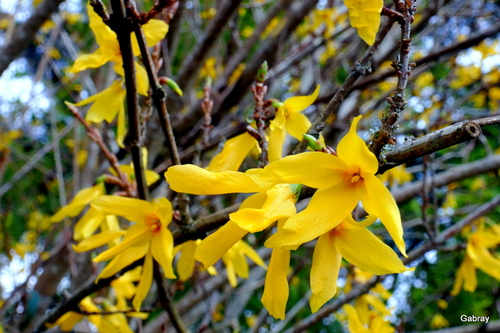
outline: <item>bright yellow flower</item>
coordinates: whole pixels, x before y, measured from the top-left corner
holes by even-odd
[[[405,167],[404,165],[400,165],[400,166],[391,169],[378,176],[378,177],[382,182],[387,183],[391,188],[396,182],[396,184],[401,185],[412,180],[413,179],[413,175],[412,174],[407,172]]]
[[[128,308],[126,300],[131,298],[135,295],[137,288],[134,282],[140,281],[142,267],[139,266],[134,269],[127,272],[118,278],[114,280],[110,284],[115,294],[116,300],[116,307],[121,310],[124,310]]]
[[[140,258],[145,257],[142,274],[133,303],[134,309],[139,309],[151,286],[153,274],[153,258],[161,265],[167,278],[175,278],[172,266],[173,237],[168,228],[172,218],[172,205],[166,198],[155,200],[151,203],[142,200],[112,196],[104,196],[92,201],[91,206],[105,214],[121,216],[136,223],[130,227],[119,244],[103,252],[93,260],[97,262],[112,260],[99,275],[97,279],[109,277]],[[120,236],[119,231],[107,231],[89,238],[80,243],[77,248],[84,245],[88,248],[100,246]]]
[[[74,217],[81,213],[87,204],[94,199],[105,194],[105,191],[103,183],[99,183],[89,188],[85,188],[79,191],[75,196],[72,201],[68,204],[59,209],[54,215],[50,217],[50,222],[58,222],[67,217]]]
[[[278,109],[274,120],[270,121],[269,154],[269,160],[274,161],[282,157],[282,149],[285,139],[287,133],[300,141],[310,128],[311,124],[308,118],[300,112],[304,110],[311,105],[316,99],[320,90],[320,85],[318,85],[313,93],[308,96],[296,96],[286,99]]]
[[[440,313],[436,313],[433,317],[430,323],[430,328],[435,329],[439,329],[447,327],[449,327],[449,323],[444,316]]]
[[[258,265],[264,268],[266,268],[265,264],[255,250],[242,240],[239,240],[236,244],[229,249],[222,257],[223,262],[226,266],[226,272],[230,283],[232,287],[237,287],[237,276],[246,279],[249,277],[249,268],[246,257],[248,257]]]
[[[191,277],[193,273],[195,266],[196,259],[195,258],[195,252],[198,246],[202,242],[199,238],[198,240],[190,240],[183,243],[174,247],[173,254],[175,257],[177,253],[180,253],[176,266],[176,270],[180,281],[185,281]],[[207,272],[211,275],[217,275],[217,271],[214,266],[207,267]]]
[[[450,295],[458,295],[463,284],[465,290],[471,292],[475,291],[477,285],[476,268],[480,269],[495,279],[500,280],[500,259],[494,256],[490,253],[489,249],[497,247],[500,242],[500,235],[497,229],[493,227],[485,230],[482,225],[476,232],[470,235],[467,245],[465,258],[458,270],[453,289]]]
[[[349,216],[360,200],[368,213],[379,218],[385,226],[402,254],[406,256],[401,221],[398,207],[390,192],[375,175],[378,169],[378,161],[374,154],[369,151],[365,143],[356,133],[356,128],[361,116],[354,119],[349,131],[345,137],[339,143],[336,156],[320,152],[308,152],[286,157],[271,163],[261,172],[247,172],[250,177],[262,187],[269,187],[277,183],[301,183],[310,187],[318,188],[306,209],[288,219],[283,228],[266,241],[266,246],[271,247],[296,246],[316,238],[333,229]]]
[[[349,17],[351,26],[357,29],[358,34],[368,45],[372,45],[375,41],[376,35],[379,29],[381,18],[381,13],[383,5],[383,0],[365,0],[361,1],[357,0],[344,0],[344,2],[349,11]]]
[[[336,294],[337,289],[336,285],[341,263],[342,257],[352,264],[368,272],[379,275],[404,272],[408,270],[403,264],[394,251],[388,246],[381,241],[366,228],[362,221],[361,226],[349,216],[346,220],[341,223],[331,230],[320,236],[314,250],[311,272],[311,285],[312,295],[310,301],[312,311],[316,312],[319,308]]]

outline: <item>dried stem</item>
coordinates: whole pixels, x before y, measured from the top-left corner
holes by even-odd
[[[211,79],[208,77],[206,83],[204,87],[204,97],[201,106],[204,114],[203,119],[203,124],[201,125],[202,131],[202,142],[205,147],[209,144],[209,134],[212,128],[213,128],[211,114],[213,107],[214,103],[211,95],[212,91],[211,84]]]
[[[100,133],[97,129],[91,127],[88,123],[80,114],[77,107],[67,104],[68,108],[75,117],[85,128],[87,132],[89,138],[95,142],[99,146],[101,150],[108,160],[111,166],[118,176],[117,180],[117,184],[126,192],[128,196],[133,197],[135,196],[134,192],[128,178],[121,169],[116,155],[111,152],[106,146]]]
[[[268,163],[268,144],[265,133],[266,125],[266,113],[264,109],[264,98],[267,91],[267,87],[265,84],[265,78],[267,74],[267,62],[264,62],[260,68],[258,73],[252,86],[252,91],[256,105],[254,111],[254,115],[253,117],[255,121],[257,130],[255,130],[249,126],[247,128],[248,133],[256,138],[261,149],[261,152],[259,156],[259,167],[265,167]]]

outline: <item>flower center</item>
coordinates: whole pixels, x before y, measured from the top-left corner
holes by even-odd
[[[359,181],[361,177],[360,177],[359,173],[355,173],[352,177],[351,179],[351,183],[355,183]]]
[[[155,214],[151,214],[146,218],[145,223],[153,234],[157,233],[161,228],[162,225],[161,224],[159,217]]]

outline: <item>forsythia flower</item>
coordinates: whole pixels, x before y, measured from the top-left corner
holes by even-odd
[[[349,332],[364,333],[369,333],[373,332],[380,333],[390,333],[395,332],[394,328],[390,324],[388,320],[384,320],[383,316],[378,313],[374,311],[370,311],[370,316],[365,320],[362,319],[358,308],[353,306],[349,304],[345,304],[343,307],[347,315],[348,326]]]
[[[447,327],[449,327],[449,323],[443,315],[439,313],[436,313],[433,317],[430,324],[430,328],[435,329],[439,329]]]
[[[300,112],[304,110],[311,105],[316,99],[320,90],[320,85],[318,85],[313,93],[308,96],[296,96],[288,98],[282,103],[278,109],[274,120],[270,122],[269,155],[269,160],[272,161],[276,160],[282,157],[282,149],[285,139],[287,133],[300,141],[310,128],[311,124],[308,118]]]
[[[249,268],[246,257],[248,257],[258,265],[266,269],[266,266],[255,250],[242,240],[239,240],[236,244],[229,249],[222,257],[223,262],[226,266],[226,270],[229,281],[232,287],[237,287],[237,276],[242,278],[247,279],[249,275]]]
[[[453,289],[450,294],[453,295],[457,295],[460,291],[463,283],[464,290],[472,292],[475,291],[477,285],[476,268],[483,270],[487,274],[500,281],[500,259],[492,255],[488,249],[490,248],[494,248],[500,244],[500,228],[496,226],[485,230],[483,226],[481,225],[478,231],[470,235],[467,245],[466,250],[465,258],[458,270]]]
[[[174,247],[173,252],[174,257],[177,253],[181,253],[177,261],[176,268],[179,281],[185,281],[191,277],[193,273],[195,266],[195,252],[198,246],[202,242],[199,238],[197,241],[189,240],[181,244]],[[207,272],[211,275],[217,275],[217,271],[214,266],[207,267]]]
[[[173,237],[168,228],[172,218],[172,205],[166,198],[155,200],[151,203],[142,200],[112,196],[104,196],[94,200],[91,204],[94,208],[106,214],[121,216],[136,223],[130,227],[119,244],[98,255],[93,261],[98,262],[113,259],[99,275],[97,279],[109,277],[140,258],[145,257],[142,274],[133,303],[134,309],[139,309],[151,286],[153,274],[153,258],[161,265],[167,278],[175,278],[172,266]],[[91,237],[81,242],[75,249],[80,252],[100,246],[120,236],[124,233],[114,232],[104,232]]]
[[[105,194],[104,183],[99,183],[91,187],[82,189],[78,192],[70,203],[60,208],[54,215],[50,217],[50,222],[58,222],[67,217],[74,217],[81,213],[82,211],[90,201]]]
[[[379,29],[381,18],[381,13],[383,5],[383,0],[343,0],[348,9],[351,26],[357,29],[358,34],[368,45],[372,45],[375,41],[376,35]]]
[[[398,207],[390,192],[375,175],[378,169],[378,161],[374,154],[369,151],[365,143],[356,133],[356,128],[361,116],[354,119],[349,131],[345,137],[339,143],[336,156],[320,152],[308,152],[286,157],[271,163],[260,173],[249,173],[250,177],[262,187],[269,187],[277,183],[300,183],[318,189],[305,210],[289,218],[283,228],[266,241],[266,246],[271,247],[296,246],[316,238],[330,231],[346,219],[358,204],[360,200],[368,213],[379,218],[387,229],[402,254],[406,256],[401,221]]]

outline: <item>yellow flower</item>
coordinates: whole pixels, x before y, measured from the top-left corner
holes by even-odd
[[[172,218],[172,205],[166,198],[155,200],[151,203],[142,200],[112,196],[102,196],[91,203],[92,207],[106,214],[121,216],[136,223],[130,227],[119,244],[103,252],[94,259],[95,263],[112,259],[99,275],[97,279],[109,277],[140,258],[145,257],[142,274],[133,303],[134,309],[139,309],[151,286],[153,274],[153,258],[161,265],[167,278],[175,278],[172,266],[173,237],[168,228]],[[81,242],[78,246],[87,249],[100,246],[120,236],[120,231],[106,231],[91,237]]]
[[[500,244],[500,235],[497,229],[493,227],[486,230],[485,231],[482,225],[476,232],[470,235],[467,245],[465,258],[458,270],[453,289],[450,294],[453,295],[458,295],[463,284],[465,290],[471,292],[475,291],[477,285],[476,268],[480,269],[495,279],[500,280],[500,259],[492,255],[489,250],[490,248],[494,248]]]
[[[127,272],[118,278],[114,280],[110,284],[114,291],[116,299],[116,307],[121,310],[124,310],[128,308],[126,299],[130,299],[135,295],[137,288],[134,284],[134,282],[140,281],[142,267],[139,266],[134,269]]]
[[[400,166],[391,169],[380,175],[378,175],[378,177],[382,182],[387,183],[391,187],[396,183],[399,185],[401,185],[412,180],[413,179],[413,175],[412,174],[407,172],[405,167],[404,165],[400,165]]]
[[[344,2],[349,11],[349,17],[351,26],[357,29],[358,34],[368,45],[372,45],[375,41],[376,35],[379,29],[381,18],[381,13],[383,5],[383,0],[365,0],[361,1],[357,0],[344,0]]]
[[[245,158],[252,149],[258,147],[258,143],[256,139],[249,134],[245,132],[226,141],[221,152],[214,157],[206,168],[206,170],[214,172],[231,171],[237,171]]]
[[[59,209],[54,215],[50,217],[50,222],[58,222],[67,217],[74,217],[81,213],[87,204],[94,199],[105,194],[105,191],[103,183],[99,183],[89,188],[85,188],[79,191],[75,196],[72,201],[68,204]]]
[[[318,85],[313,93],[308,96],[296,96],[286,99],[278,109],[274,120],[270,121],[269,154],[269,160],[272,161],[276,160],[282,157],[282,149],[286,134],[288,133],[299,141],[302,140],[303,136],[309,129],[311,124],[308,118],[300,112],[304,110],[311,105],[316,99],[320,90],[320,85]]]
[[[398,207],[390,192],[375,175],[378,169],[378,161],[374,154],[369,151],[365,143],[356,133],[356,127],[362,116],[358,116],[354,119],[349,131],[345,137],[339,143],[336,156],[320,152],[308,152],[286,157],[271,163],[261,172],[247,172],[250,177],[262,187],[270,187],[277,183],[301,183],[310,187],[318,188],[306,209],[288,219],[283,228],[266,241],[266,247],[278,247],[299,245],[316,238],[333,229],[349,216],[360,200],[368,213],[379,218],[385,226],[402,254],[406,256],[401,221]]]
[[[195,252],[198,246],[202,241],[199,239],[195,241],[191,240],[187,241],[181,244],[174,247],[173,254],[175,257],[177,253],[180,253],[176,266],[176,270],[180,281],[185,281],[191,277],[193,273],[195,266]],[[207,267],[207,272],[211,275],[217,275],[217,271],[214,266]]]
[[[239,240],[236,244],[229,249],[222,257],[223,262],[226,266],[226,272],[230,283],[232,287],[237,287],[237,276],[242,278],[247,279],[249,275],[249,268],[246,257],[250,258],[253,261],[258,265],[264,268],[266,268],[265,264],[255,250],[242,240]]]
[[[449,327],[449,322],[444,318],[442,314],[438,313],[436,313],[432,319],[430,323],[430,328],[434,329],[438,329],[442,328]]]
[[[342,257],[352,264],[368,272],[379,275],[404,272],[408,270],[403,264],[394,251],[388,246],[381,241],[366,228],[362,221],[361,226],[349,216],[346,220],[341,223],[331,230],[320,236],[316,244],[313,256],[311,271],[311,285],[312,295],[310,301],[312,311],[316,312],[319,308],[336,294],[337,289],[336,285],[341,263]]]

